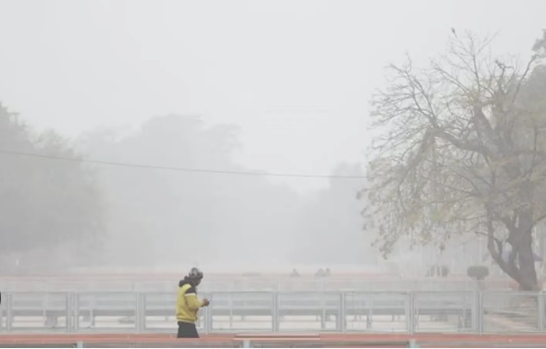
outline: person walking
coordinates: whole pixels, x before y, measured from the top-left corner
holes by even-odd
[[[177,338],[200,338],[196,328],[196,323],[198,319],[198,312],[200,308],[205,307],[209,305],[209,300],[205,299],[199,300],[197,296],[197,288],[204,276],[200,270],[193,267],[185,278],[179,282],[179,288],[177,298],[177,308],[176,315],[178,326],[178,333]]]

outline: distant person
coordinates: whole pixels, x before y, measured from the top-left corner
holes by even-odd
[[[199,300],[197,296],[197,287],[203,278],[203,274],[198,268],[192,268],[189,274],[184,279],[179,282],[179,287],[177,299],[177,310],[176,314],[178,325],[178,338],[200,338],[196,328],[196,323],[198,319],[198,312],[200,308],[208,306],[209,302],[207,299]]]

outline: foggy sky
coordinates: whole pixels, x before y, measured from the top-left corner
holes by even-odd
[[[236,1],[48,0],[0,0],[0,99],[38,128],[52,128],[75,137],[82,132],[103,125],[127,125],[135,127],[150,117],[170,113],[200,115],[209,123],[235,123],[241,125],[243,149],[238,159],[249,168],[277,172],[328,174],[340,161],[359,161],[369,138],[365,130],[370,94],[383,83],[383,68],[388,62],[400,60],[406,50],[420,61],[442,50],[451,27],[476,31],[479,35],[500,32],[495,45],[500,51],[526,55],[543,27],[546,2],[538,1],[331,1],[309,0]],[[300,190],[329,184],[324,180],[284,179]]]

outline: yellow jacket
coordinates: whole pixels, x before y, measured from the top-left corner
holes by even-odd
[[[198,316],[198,312],[199,308],[203,307],[203,302],[197,298],[197,293],[196,289],[190,282],[186,280],[182,280],[179,284],[179,288],[178,292],[177,301],[176,317],[178,322],[193,323],[197,322]]]

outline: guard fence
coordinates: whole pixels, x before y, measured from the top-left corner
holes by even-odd
[[[437,279],[433,278],[411,279],[393,279],[360,277],[348,278],[342,277],[308,278],[278,278],[241,277],[232,279],[218,278],[208,278],[199,289],[204,292],[236,292],[259,291],[282,292],[322,292],[351,291],[374,292],[413,291],[447,291],[510,290],[510,281],[505,279],[495,279],[479,282],[469,279]],[[5,292],[147,292],[172,292],[177,290],[178,281],[166,278],[144,279],[140,276],[133,277],[73,278],[51,277],[24,277],[4,278],[0,279],[0,291]]]
[[[211,300],[211,306],[201,310],[198,327],[202,334],[218,333],[313,332],[359,333],[363,332],[398,333],[539,333],[546,332],[544,293],[525,293],[464,291],[460,292],[218,292],[199,294]],[[176,331],[175,307],[176,293],[149,293],[143,292],[93,293],[89,292],[69,293],[17,293],[2,294],[0,332],[7,333],[171,333]]]

